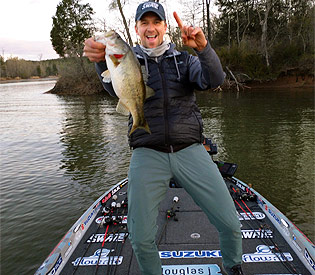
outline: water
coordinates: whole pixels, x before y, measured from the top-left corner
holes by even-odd
[[[107,96],[73,97],[62,97],[43,93],[53,87],[54,81],[7,84],[0,84],[0,135],[1,157],[0,169],[1,177],[1,274],[33,274],[61,238],[82,213],[109,187],[126,177],[131,152],[127,144],[126,128],[126,118],[117,114],[115,110],[116,100]],[[236,176],[245,182],[253,184],[254,188],[262,194],[294,222],[310,239],[314,240],[314,138],[314,92],[305,90],[278,90],[220,94],[203,92],[198,95],[198,100],[204,119],[205,135],[212,138],[218,145],[219,152],[215,159],[238,163],[239,167]]]

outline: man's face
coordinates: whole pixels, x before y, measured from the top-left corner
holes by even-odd
[[[154,48],[160,45],[163,41],[163,37],[166,32],[167,26],[167,24],[158,17],[155,13],[149,12],[143,15],[139,21],[137,21],[135,28],[136,32],[139,36],[141,41],[142,46],[146,47],[147,48]]]

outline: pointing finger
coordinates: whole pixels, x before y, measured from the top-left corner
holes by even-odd
[[[182,21],[179,17],[176,12],[173,12],[173,15],[177,23],[179,28],[182,29],[183,26],[183,22]]]

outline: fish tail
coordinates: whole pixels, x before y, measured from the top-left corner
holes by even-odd
[[[144,122],[140,125],[133,125],[130,131],[129,136],[137,129],[143,129],[150,134],[151,134],[151,131],[147,122],[144,119]]]

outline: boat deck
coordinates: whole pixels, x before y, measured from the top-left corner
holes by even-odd
[[[163,267],[163,275],[172,274],[224,274],[222,268],[218,234],[214,226],[210,224],[206,216],[186,192],[183,188],[170,188],[160,207],[158,222],[159,227],[156,241],[159,249]],[[81,223],[81,227],[74,230],[84,232],[83,238],[79,233],[76,238],[82,238],[78,246],[68,250],[70,257],[63,268],[61,274],[104,274],[111,275],[115,274],[124,275],[130,274],[135,275],[140,274],[136,260],[129,241],[126,223],[127,207],[123,207],[126,200],[127,184],[114,192],[118,199],[113,195],[103,197],[103,206],[99,205],[94,206],[102,210],[104,205],[110,208],[113,203],[119,203],[123,206],[119,208],[112,208],[112,217],[123,217],[121,222],[106,224],[106,217],[99,211],[94,211],[86,221],[89,225],[88,229],[84,231],[85,222]],[[305,266],[284,237],[285,231],[277,229],[272,218],[276,220],[277,215],[268,214],[262,210],[268,208],[264,202],[257,200],[249,200],[250,193],[243,192],[241,184],[232,178],[225,180],[235,202],[242,226],[243,246],[243,270],[246,275],[255,274],[263,274],[267,275],[278,274],[298,274],[305,275],[312,274]],[[57,270],[63,260],[59,258],[54,266]],[[173,202],[174,197],[179,197],[178,203]],[[241,200],[240,195],[244,195]],[[301,248],[297,243],[297,248]]]

